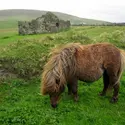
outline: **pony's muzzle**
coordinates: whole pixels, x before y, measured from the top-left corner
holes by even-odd
[[[54,108],[57,108],[57,104],[52,104],[50,105]]]

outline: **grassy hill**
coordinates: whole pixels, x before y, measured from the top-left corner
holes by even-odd
[[[69,30],[57,33],[50,34],[28,35],[24,36],[20,36],[12,29],[7,33],[7,29],[3,29],[2,33],[0,35],[0,69],[2,68],[13,73],[18,76],[24,78],[33,78],[25,80],[18,78],[10,79],[6,79],[3,77],[4,81],[0,81],[0,125],[125,125],[125,77],[124,73],[122,77],[118,103],[114,104],[109,103],[110,98],[111,100],[112,93],[108,93],[104,98],[97,95],[103,89],[102,79],[99,80],[90,85],[86,83],[79,81],[78,93],[79,97],[79,100],[76,104],[73,100],[72,97],[68,96],[67,87],[65,91],[62,95],[57,109],[51,109],[50,103],[49,96],[44,96],[40,95],[40,78],[35,74],[41,74],[43,66],[46,62],[49,55],[50,50],[60,44],[64,44],[72,42],[79,42],[83,44],[102,42],[106,41],[111,43],[122,49],[125,48],[125,27],[111,26],[88,26],[82,27],[71,27]],[[2,76],[2,71],[0,73]]]
[[[47,12],[47,11],[34,10],[30,10],[16,9],[12,10],[14,9],[10,10],[12,9],[8,10],[0,10],[0,28],[6,28],[5,24],[6,25],[7,23],[9,28],[11,28],[13,25],[13,27],[17,27],[17,21],[22,20],[31,20],[41,16]],[[58,12],[52,12],[56,15],[61,19],[66,20],[70,20],[71,22],[71,24],[78,24],[82,23],[91,24],[102,24],[109,23],[109,22],[97,20],[91,19],[82,18],[75,16],[71,15]]]

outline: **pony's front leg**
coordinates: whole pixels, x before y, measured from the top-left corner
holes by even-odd
[[[72,91],[74,99],[74,101],[78,101],[78,80],[76,79],[72,79],[71,86]]]
[[[68,95],[72,95],[73,94],[74,101],[78,101],[78,95],[77,91],[78,87],[78,80],[76,78],[72,78],[72,81],[71,79],[69,80],[67,85],[68,89]]]
[[[71,84],[67,84],[68,90],[68,95],[71,95],[72,93]]]

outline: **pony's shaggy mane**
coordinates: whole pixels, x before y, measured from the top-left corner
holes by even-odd
[[[82,49],[82,45],[79,43],[69,43],[71,44],[67,44],[64,46],[58,47],[53,50],[52,51],[51,55],[52,55],[50,59],[48,61],[44,67],[42,77],[42,88],[41,86],[42,90],[41,91],[43,95],[50,93],[57,92],[59,91],[60,87],[65,85],[67,81],[68,76],[69,74],[72,75],[75,73],[76,61],[75,54],[78,48],[81,49]]]

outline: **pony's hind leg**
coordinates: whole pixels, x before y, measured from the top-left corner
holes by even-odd
[[[114,76],[110,76],[109,81],[110,79],[110,82],[109,89],[110,87],[114,89],[113,94],[111,101],[113,103],[117,102],[118,100],[119,87],[120,85],[119,84],[118,77]]]
[[[109,85],[109,77],[106,70],[105,69],[103,76],[103,82],[104,86],[102,92],[99,93],[100,96],[105,96]]]
[[[114,103],[118,101],[118,97],[119,89],[120,85],[118,81],[113,87],[114,89],[113,96],[111,100],[112,103]]]

